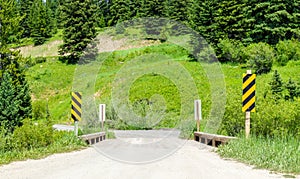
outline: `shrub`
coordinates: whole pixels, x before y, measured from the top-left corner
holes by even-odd
[[[300,42],[297,40],[296,40],[292,39],[294,40],[289,40],[279,41],[277,45],[276,46],[276,63],[283,66],[287,64],[290,61],[296,61],[300,60]]]
[[[16,150],[20,151],[25,150],[29,150],[35,148],[46,147],[52,143],[53,141],[53,131],[52,126],[51,124],[46,122],[40,123],[34,123],[28,119],[27,119],[23,121],[23,126],[16,128],[12,136],[12,140],[14,144],[13,147]]]
[[[253,69],[257,74],[261,74],[270,72],[272,67],[273,61],[273,60],[275,57],[274,51],[272,47],[269,45],[265,43],[260,43],[262,42],[255,44],[251,44],[245,48],[244,53],[245,56],[244,57],[247,61],[249,67]]]
[[[245,48],[243,44],[241,42],[228,39],[224,39],[223,41],[222,39],[218,45],[218,46],[220,49],[220,53],[218,56],[219,59],[221,59],[221,61],[227,61],[240,63],[244,63],[246,62],[244,58],[242,57],[244,56],[243,49]]]
[[[47,105],[45,101],[43,101],[39,100],[39,101],[34,102],[32,107],[33,113],[33,118],[36,119],[45,119],[47,116],[47,111],[46,107]]]
[[[269,84],[271,88],[272,94],[276,96],[276,98],[280,98],[282,94],[283,88],[283,82],[280,75],[277,70],[275,70],[271,81]]]
[[[294,82],[290,77],[288,81],[285,85],[285,89],[286,88],[288,93],[285,97],[285,99],[293,101],[294,99],[295,98],[299,96],[299,88],[295,82]]]
[[[268,136],[284,136],[291,135],[300,137],[300,119],[299,121],[300,113],[300,100],[294,102],[290,101],[287,101],[283,99],[274,100],[268,96],[266,98],[260,99],[257,103],[257,109],[255,114],[254,112],[251,118],[252,131],[254,134]]]

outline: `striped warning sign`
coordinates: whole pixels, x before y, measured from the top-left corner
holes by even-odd
[[[81,93],[77,92],[72,92],[72,102],[71,117],[73,121],[80,121],[81,119],[81,113],[82,115],[81,106],[81,102],[82,104],[81,97],[82,97]]]
[[[256,85],[255,81],[256,77],[256,74],[243,74],[243,87],[242,85],[243,90],[242,103],[243,103],[242,110],[244,112],[255,112],[255,93]]]

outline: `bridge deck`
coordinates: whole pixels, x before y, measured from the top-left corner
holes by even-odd
[[[105,136],[105,132],[97,132],[99,133],[94,133],[80,136],[85,142],[86,140],[86,143],[91,145],[92,144],[98,143],[99,142],[105,140],[106,134]]]
[[[212,134],[201,132],[194,132],[194,140],[205,144],[210,145],[214,147],[217,147],[222,144],[226,144],[229,140],[236,139],[236,137],[225,136],[221,135]]]

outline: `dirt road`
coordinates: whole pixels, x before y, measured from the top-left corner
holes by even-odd
[[[263,179],[276,178],[282,178],[282,175],[272,174],[266,170],[253,169],[253,167],[233,161],[221,159],[216,153],[212,152],[212,148],[206,146],[202,144],[192,141],[181,141],[182,146],[177,150],[163,157],[154,162],[150,162],[150,158],[144,157],[150,151],[159,152],[169,150],[168,147],[153,143],[153,141],[158,139],[147,137],[132,138],[132,135],[123,135],[123,137],[117,139],[104,141],[89,148],[79,151],[61,154],[56,154],[40,160],[31,160],[16,162],[0,167],[0,179],[13,178],[73,178],[131,178],[143,179],[154,178],[173,178],[184,179],[193,178],[198,179],[215,178],[222,179],[226,178],[230,179],[253,178]],[[140,163],[126,162],[127,159],[120,156],[135,156],[136,159],[147,159],[148,162]],[[134,145],[138,145],[142,153],[135,152]],[[147,151],[139,144],[148,142]],[[116,161],[112,158],[119,159],[125,162]],[[170,138],[170,142],[176,139]],[[171,143],[181,143],[177,141]],[[100,147],[102,151],[99,151]],[[130,153],[127,151],[133,151]]]

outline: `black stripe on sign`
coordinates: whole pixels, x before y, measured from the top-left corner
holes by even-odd
[[[245,110],[251,112],[255,107],[255,102],[247,109]]]
[[[250,89],[251,89],[252,86],[255,85],[255,78],[247,87],[243,89],[243,94],[244,94]]]
[[[244,84],[252,75],[253,74],[246,74],[246,76],[244,76],[243,81]]]
[[[243,102],[243,106],[245,106],[254,96],[255,98],[255,91],[253,91]]]
[[[71,116],[74,121],[78,121],[78,120],[72,113]]]
[[[81,108],[81,103],[78,102],[75,97],[72,96],[72,101],[74,101],[77,105],[77,106]]]
[[[77,96],[80,100],[81,98],[81,94],[78,92],[74,92]]]
[[[73,106],[72,105],[72,110],[76,112],[79,117],[81,117],[81,113]]]

